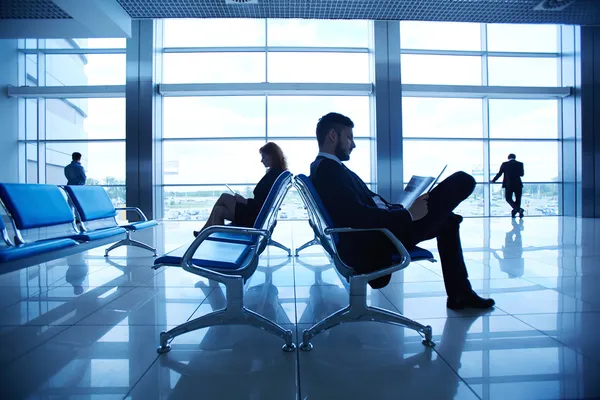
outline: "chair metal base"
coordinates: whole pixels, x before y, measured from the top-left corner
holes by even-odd
[[[156,249],[144,243],[131,239],[131,231],[126,232],[127,237],[120,241],[115,243],[107,249],[106,248],[104,257],[108,257],[109,252],[119,247],[124,246],[129,246],[141,248],[153,252],[153,256],[157,258],[157,253]]]
[[[227,297],[227,303],[225,308],[217,310],[182,324],[168,331],[164,331],[160,333],[160,345],[157,349],[158,353],[164,353],[169,351],[171,347],[168,343],[176,337],[186,333],[213,326],[236,325],[249,325],[266,331],[282,338],[285,343],[282,348],[283,351],[290,352],[295,350],[296,346],[293,342],[293,338],[292,331],[285,329],[278,324],[253,311],[246,308],[243,304],[243,280],[240,276],[239,279],[232,280],[225,282]]]
[[[270,245],[281,249],[287,252],[288,253],[288,257],[291,257],[291,250],[287,247],[280,243],[274,240],[270,239],[269,240],[268,245]]]
[[[303,338],[299,348],[304,351],[309,351],[313,349],[313,345],[310,342],[312,338],[319,334],[340,324],[351,322],[371,321],[380,322],[402,326],[416,331],[420,333],[424,336],[423,345],[430,347],[436,346],[432,339],[432,330],[431,326],[425,326],[402,315],[391,311],[367,305],[366,292],[366,282],[353,282],[352,277],[350,280],[350,304],[325,318],[314,325],[309,329],[303,330]]]
[[[316,237],[314,238],[308,242],[302,245],[296,249],[295,257],[297,257],[299,256],[299,252],[306,248],[310,247],[314,245],[320,245],[320,243],[319,241]]]

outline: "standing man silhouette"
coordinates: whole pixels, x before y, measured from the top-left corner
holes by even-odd
[[[67,178],[67,185],[85,185],[86,179],[87,179],[84,168],[81,164],[81,160],[82,156],[80,152],[73,152],[72,155],[72,162],[65,167],[64,170],[65,177]]]
[[[509,161],[502,163],[502,164],[498,173],[492,180],[493,184],[495,182],[504,174],[502,186],[505,190],[505,196],[506,202],[512,207],[511,215],[513,219],[518,212],[520,218],[523,218],[524,211],[521,207],[521,200],[523,184],[521,178],[524,174],[524,166],[522,162],[516,161],[516,155],[511,153],[507,156]],[[513,195],[514,194],[515,199],[513,202]]]

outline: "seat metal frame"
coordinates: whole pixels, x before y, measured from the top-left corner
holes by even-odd
[[[360,229],[346,227],[340,228],[329,226],[324,215],[325,211],[318,207],[319,202],[315,199],[305,181],[312,185],[306,176],[302,175],[294,178],[294,185],[297,189],[306,206],[311,224],[315,233],[315,238],[322,246],[332,260],[341,279],[349,293],[349,305],[335,312],[304,331],[300,350],[308,351],[312,349],[311,339],[317,335],[340,324],[351,322],[374,321],[402,326],[416,331],[424,336],[422,343],[430,348],[435,346],[432,337],[432,326],[425,326],[398,313],[373,306],[367,305],[367,286],[368,282],[406,268],[411,262],[410,254],[399,240],[387,229],[382,228]],[[400,255],[400,261],[383,269],[367,273],[359,273],[343,262],[339,255],[336,247],[337,235],[341,233],[352,234],[358,232],[381,232],[390,240]]]
[[[287,352],[295,351],[296,346],[293,342],[292,331],[287,329],[259,314],[245,307],[243,299],[246,284],[257,269],[260,256],[267,246],[274,243],[270,239],[276,220],[278,211],[292,183],[293,176],[289,174],[284,177],[280,188],[274,193],[268,193],[276,197],[269,203],[265,202],[264,207],[269,207],[263,224],[262,229],[215,225],[207,228],[198,235],[185,252],[178,266],[186,271],[205,278],[222,283],[225,287],[227,303],[225,307],[182,324],[170,330],[160,333],[160,344],[157,350],[160,354],[167,352],[171,349],[169,342],[176,337],[185,333],[213,326],[232,325],[249,325],[259,328],[282,338],[285,342],[281,349]],[[193,263],[193,257],[196,251],[207,238],[214,233],[232,233],[258,237],[257,241],[251,246],[251,251],[237,270],[208,268]]]

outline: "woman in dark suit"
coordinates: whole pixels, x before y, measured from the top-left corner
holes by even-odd
[[[253,192],[254,198],[245,198],[238,194],[233,195],[228,193],[223,193],[214,205],[206,223],[201,231],[194,231],[194,236],[196,236],[203,230],[212,225],[223,225],[226,220],[232,221],[233,226],[252,227],[275,181],[280,174],[287,169],[287,162],[282,150],[278,145],[272,142],[269,142],[259,149],[261,156],[261,161],[267,169],[265,176],[258,183]]]

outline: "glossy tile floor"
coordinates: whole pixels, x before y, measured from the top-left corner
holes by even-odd
[[[216,327],[189,333],[174,339],[171,352],[160,356],[155,352],[160,331],[224,306],[224,294],[220,287],[174,267],[151,270],[153,258],[139,249],[121,248],[105,260],[102,248],[0,276],[0,399],[108,399],[117,398],[146,399],[357,399],[361,398],[468,399],[600,398],[600,281],[600,221],[551,217],[525,219],[520,225],[507,218],[465,220],[462,227],[463,244],[473,285],[478,292],[495,297],[498,307],[486,314],[449,312],[445,307],[445,294],[439,263],[415,263],[393,276],[393,283],[384,289],[370,292],[370,304],[397,311],[432,327],[437,345],[433,350],[424,347],[415,332],[399,327],[370,322],[341,325],[314,338],[312,352],[282,353],[279,338],[249,326]],[[270,248],[264,255],[247,291],[246,305],[292,330],[296,337],[311,324],[348,303],[347,293],[319,247],[313,246],[297,258],[287,258],[280,249]],[[187,242],[197,225],[190,222],[167,222],[154,231],[136,233],[138,239],[156,244],[162,253]],[[280,222],[274,238],[294,248],[312,238],[306,221]],[[435,250],[434,241],[424,245]]]

